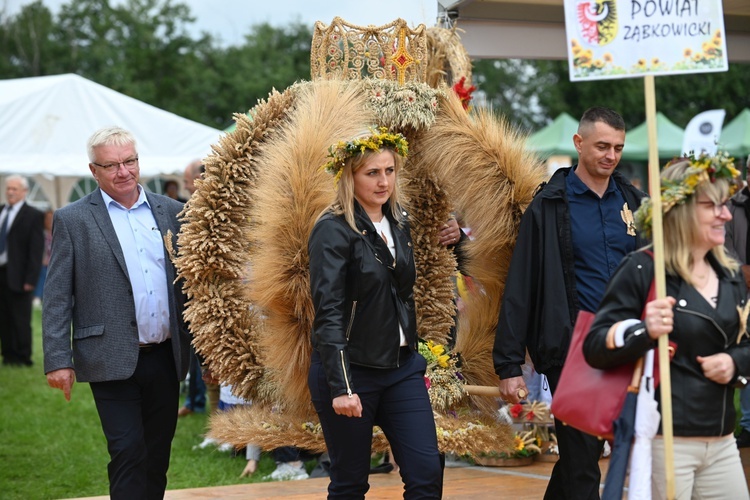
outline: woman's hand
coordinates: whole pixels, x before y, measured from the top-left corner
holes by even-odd
[[[455,218],[451,217],[442,228],[439,233],[439,243],[444,246],[455,245],[460,241],[461,232],[457,222]]]
[[[351,417],[362,417],[362,406],[358,396],[356,393],[351,396],[345,394],[334,398],[332,404],[334,410],[336,414]]]
[[[672,297],[664,297],[666,298],[654,300],[646,304],[644,320],[647,332],[652,339],[657,339],[661,336],[672,332],[674,323],[674,315],[673,310],[676,300]]]
[[[730,355],[726,353],[719,353],[705,357],[699,356],[695,357],[701,366],[704,376],[710,380],[719,384],[727,384],[733,379],[735,372],[735,367],[734,362]]]

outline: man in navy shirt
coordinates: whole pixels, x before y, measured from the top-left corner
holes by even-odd
[[[527,350],[538,372],[547,376],[553,398],[567,352],[578,310],[596,311],[607,283],[623,256],[640,247],[643,243],[635,230],[632,216],[644,195],[616,170],[625,142],[625,125],[621,116],[608,108],[594,107],[584,113],[573,139],[579,158],[578,165],[557,170],[537,194],[523,215],[507,278],[497,329],[493,357],[502,397],[506,402],[516,403],[528,393],[520,371]],[[560,457],[552,472],[545,499],[598,499],[600,479],[598,460],[604,442],[563,424],[555,420]]]

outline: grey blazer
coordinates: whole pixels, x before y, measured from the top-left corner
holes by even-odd
[[[96,190],[80,200],[56,211],[54,215],[52,249],[44,291],[43,324],[44,373],[64,368],[73,368],[79,382],[96,382],[127,379],[134,373],[139,355],[139,344],[134,301],[124,256],[100,190]],[[165,249],[172,346],[178,378],[184,380],[189,366],[189,337],[182,315],[185,299],[180,283],[175,283],[175,269]],[[183,204],[168,197],[147,192],[147,198],[158,227],[163,236],[170,230],[174,249],[180,226],[177,216]]]

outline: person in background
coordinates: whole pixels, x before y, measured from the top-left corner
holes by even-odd
[[[220,405],[219,383],[211,377],[204,377],[200,359],[191,344],[190,351],[190,366],[187,393],[184,404],[178,409],[178,416],[183,417],[198,412],[205,412],[207,404],[207,394],[209,398],[208,405],[214,412]],[[203,173],[204,167],[200,160],[195,160],[186,167],[183,178],[185,188],[191,196],[197,189],[195,182]],[[214,442],[209,438],[208,443]]]
[[[89,382],[109,451],[108,473],[111,499],[164,498],[172,441],[176,429],[180,382],[188,372],[190,338],[183,320],[185,298],[165,242],[169,238],[169,248],[176,248],[183,204],[168,197],[149,192],[140,185],[139,159],[135,137],[118,126],[97,130],[88,141],[89,168],[99,187],[78,201],[55,211],[51,259],[44,291],[45,303],[42,313],[44,356],[44,368],[49,386],[62,390],[69,402],[75,381]]]
[[[195,184],[195,180],[200,179],[205,171],[205,167],[200,159],[198,159],[191,162],[185,169],[183,176],[183,182],[185,188],[191,196],[197,190],[197,186]]]
[[[579,159],[578,165],[557,170],[538,192],[523,215],[509,269],[497,327],[493,357],[502,398],[513,405],[530,394],[521,375],[527,350],[537,372],[546,375],[553,398],[567,353],[578,310],[596,311],[607,283],[623,257],[643,244],[633,222],[633,213],[639,206],[644,195],[616,170],[625,144],[625,125],[621,116],[609,108],[593,107],[584,112],[573,140]],[[601,475],[598,462],[603,448],[603,441],[568,426],[556,419],[555,426],[560,456],[553,469],[544,499],[598,499]]]
[[[726,223],[726,238],[725,245],[730,254],[740,262],[740,268],[746,283],[750,289],[750,247],[748,239],[750,235],[748,223],[750,219],[750,189],[746,182],[744,187],[732,197],[727,205],[732,216],[731,220]],[[741,448],[750,447],[750,387],[745,387],[740,390],[740,406],[741,414],[739,423],[740,431],[736,438],[737,446]],[[746,174],[750,169],[750,156],[748,156],[746,167]],[[743,374],[749,377],[750,374]]]
[[[179,196],[179,184],[174,180],[170,179],[165,181],[163,185],[163,189],[164,195],[183,203],[187,201]]]
[[[18,175],[7,176],[5,183],[7,204],[0,206],[0,340],[3,364],[13,366],[32,366],[32,330],[31,326],[34,292],[41,270],[44,248],[44,214],[26,203],[29,188],[28,179]]]
[[[750,339],[747,334],[747,288],[738,263],[725,252],[725,225],[732,217],[727,207],[729,198],[737,187],[738,172],[729,157],[680,158],[661,172],[666,297],[646,302],[654,274],[654,257],[643,251],[633,252],[624,259],[609,283],[583,348],[587,363],[600,370],[633,363],[654,347],[659,336],[667,335],[676,346],[670,364],[673,441],[674,494],[677,499],[703,498],[748,499],[748,487],[733,434],[735,425],[734,386],[742,374],[750,373]],[[652,442],[651,494],[654,499],[667,499],[664,445],[660,428]],[[652,207],[649,199],[639,209],[635,216],[639,228],[646,234],[651,232]],[[655,391],[655,398],[661,411],[661,391]]]
[[[336,200],[316,221],[308,241],[310,281],[315,316],[312,329],[313,352],[308,381],[313,403],[320,420],[330,459],[328,498],[364,498],[368,489],[373,425],[379,425],[387,437],[405,485],[404,498],[441,498],[443,474],[434,420],[424,380],[426,361],[418,352],[413,290],[416,274],[408,219],[400,204],[397,177],[408,147],[404,137],[381,129],[372,129],[346,142],[339,143],[330,149],[331,161],[324,167],[335,176]],[[454,244],[459,242],[460,234],[456,224],[456,232],[450,238]]]
[[[51,249],[52,233],[52,224],[54,211],[52,209],[48,209],[44,214],[44,251],[41,271],[34,292],[34,302],[41,304],[43,297],[43,289],[48,267]]]

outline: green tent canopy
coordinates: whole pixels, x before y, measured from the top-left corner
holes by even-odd
[[[657,112],[656,118],[657,126],[657,137],[659,158],[663,159],[667,158],[669,159],[681,156],[683,152],[681,151],[683,140],[684,130],[672,122],[662,112]],[[626,139],[625,146],[623,150],[622,160],[629,161],[648,161],[648,154],[649,150],[647,122],[645,122],[626,133]]]
[[[750,109],[746,108],[729,123],[723,127],[719,142],[719,149],[728,153],[736,158],[746,157],[750,155]]]
[[[573,136],[577,131],[579,122],[568,114],[563,112],[549,125],[530,135],[527,141],[527,149],[547,155],[565,155],[573,157],[577,157],[577,152],[574,147]]]

